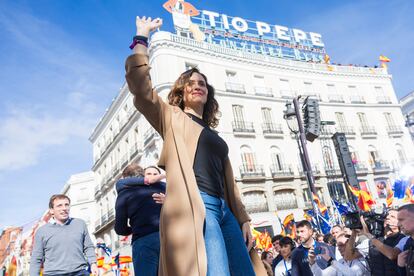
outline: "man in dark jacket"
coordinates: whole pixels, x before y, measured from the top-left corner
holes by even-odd
[[[158,265],[160,248],[159,231],[159,218],[165,192],[165,183],[159,181],[166,177],[161,175],[159,169],[155,167],[150,167],[145,170],[145,178],[142,174],[142,168],[136,164],[130,164],[123,172],[123,179],[119,180],[116,185],[118,196],[116,202],[115,230],[117,234],[126,236],[132,234],[132,252],[135,275],[155,276],[158,272]]]

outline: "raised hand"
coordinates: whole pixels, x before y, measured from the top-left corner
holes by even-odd
[[[150,33],[157,29],[158,28],[162,25],[162,19],[158,18],[153,19],[150,17],[144,17],[146,16],[141,17],[137,16],[136,19],[136,24],[137,30],[136,34],[140,36],[142,36],[149,37]]]

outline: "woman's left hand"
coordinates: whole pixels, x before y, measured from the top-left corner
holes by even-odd
[[[250,225],[251,224],[247,221],[248,222],[243,223],[242,227],[242,231],[243,237],[247,247],[247,249],[249,252],[253,245],[253,240]]]

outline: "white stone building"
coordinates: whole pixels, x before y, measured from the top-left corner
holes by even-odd
[[[311,198],[300,164],[297,143],[290,133],[283,118],[286,101],[297,95],[312,95],[320,99],[320,108],[323,120],[336,122],[335,126],[326,127],[322,136],[313,143],[308,143],[310,158],[313,164],[318,194],[327,205],[331,205],[331,197],[341,200],[346,200],[337,160],[330,138],[335,131],[345,132],[362,187],[378,198],[377,182],[391,183],[400,167],[414,158],[414,151],[408,131],[404,126],[404,119],[391,82],[391,77],[385,69],[330,65],[283,59],[259,54],[248,53],[183,37],[167,32],[157,32],[153,37],[149,48],[152,84],[156,91],[165,98],[177,77],[188,68],[196,66],[207,75],[209,82],[214,86],[222,115],[217,130],[228,144],[229,154],[244,203],[252,218],[253,225],[258,228],[265,227],[274,234],[278,233],[280,228],[275,212],[282,218],[293,211],[297,220],[302,218],[304,208],[309,208]],[[125,165],[136,160],[145,167],[156,162],[162,146],[162,141],[145,119],[135,109],[126,85],[124,85],[99,123],[89,139],[93,143],[94,161],[93,169],[97,178],[95,197],[98,203],[95,235],[102,238],[117,248],[120,240],[113,231],[115,193],[114,184]]]
[[[408,127],[412,138],[414,141],[414,90],[399,100],[402,108],[402,111],[406,121],[406,127]]]

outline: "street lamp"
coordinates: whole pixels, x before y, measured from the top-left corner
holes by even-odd
[[[286,110],[284,112],[284,117],[290,130],[295,136],[298,146],[301,162],[306,178],[311,193],[317,195],[314,181],[314,177],[312,171],[312,167],[310,162],[306,144],[306,138],[299,106],[299,100],[301,96],[296,97],[298,98],[293,98],[293,108],[291,103],[287,102],[285,106],[286,106]],[[312,204],[317,223],[318,223],[318,228],[321,230],[318,215],[318,208],[315,202],[312,197]],[[295,121],[298,124],[296,129]]]

